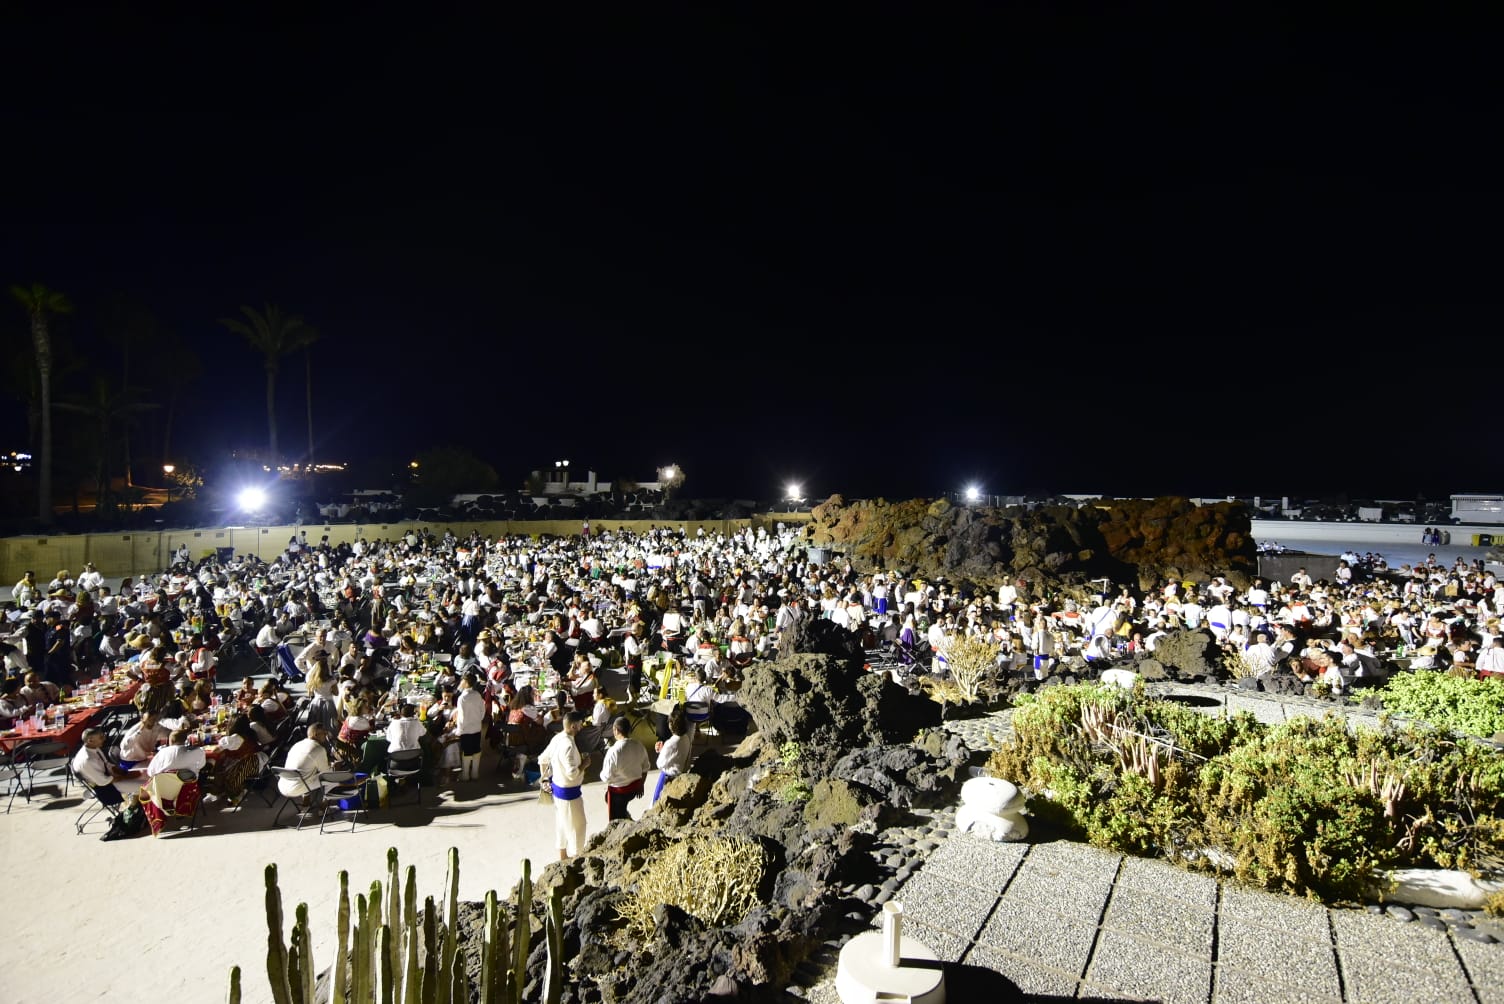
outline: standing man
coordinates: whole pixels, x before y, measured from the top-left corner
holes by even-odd
[[[560,860],[567,860],[571,855],[578,854],[585,840],[586,820],[581,791],[588,759],[578,749],[575,739],[588,719],[581,711],[571,711],[565,717],[562,731],[556,734],[539,757],[542,783],[549,786],[554,799],[556,823],[556,839]]]
[[[607,786],[606,798],[609,820],[630,819],[629,802],[644,792],[645,777],[653,765],[649,754],[640,742],[630,737],[630,726],[625,716],[617,716],[612,723],[613,742],[604,755],[602,774]]]
[[[487,710],[486,700],[482,692],[479,678],[472,669],[462,679],[454,717],[454,729],[459,739],[462,762],[460,780],[475,780],[479,778],[479,765],[482,746],[481,742]]]

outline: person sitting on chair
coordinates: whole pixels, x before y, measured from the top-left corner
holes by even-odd
[[[149,711],[142,714],[140,720],[128,727],[122,737],[120,745],[120,766],[128,771],[144,766],[152,760],[160,746],[170,738],[170,731],[159,723],[158,713]]]
[[[156,752],[147,765],[146,772],[148,779],[165,772],[174,772],[182,770],[190,770],[197,774],[202,774],[208,761],[205,752],[202,748],[188,746],[190,732],[184,728],[178,728],[170,734],[167,745]]]
[[[314,721],[308,727],[306,737],[293,745],[288,752],[284,766],[299,773],[297,778],[282,777],[278,781],[279,792],[286,797],[297,797],[301,808],[307,809],[311,806],[314,795],[321,791],[320,775],[333,769],[327,747],[328,729],[323,721]]]
[[[99,802],[106,806],[120,806],[125,797],[115,783],[131,780],[131,773],[110,762],[104,749],[106,730],[96,727],[85,728],[82,737],[82,745],[72,759],[71,765],[74,775],[90,786]]]

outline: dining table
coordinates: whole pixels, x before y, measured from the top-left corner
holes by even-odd
[[[36,729],[30,719],[18,720],[13,728],[0,732],[0,750],[9,752],[21,744],[36,739],[62,741],[71,751],[81,745],[83,732],[110,708],[129,704],[141,687],[142,682],[118,670],[106,677],[75,687],[74,692],[65,698],[61,706],[66,709],[61,725],[49,713],[44,728]]]

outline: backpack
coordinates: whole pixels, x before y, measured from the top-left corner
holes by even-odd
[[[139,801],[133,799],[112,819],[109,829],[99,838],[103,841],[109,841],[137,836],[146,830],[148,821]]]

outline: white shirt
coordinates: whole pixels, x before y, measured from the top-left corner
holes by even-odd
[[[388,744],[388,752],[395,752],[420,748],[420,741],[426,730],[424,724],[415,717],[394,719],[388,724],[385,734]]]
[[[100,787],[112,784],[114,779],[102,749],[92,749],[84,745],[74,755],[71,765],[75,775],[93,787]]]
[[[551,779],[553,784],[561,788],[577,787],[583,784],[584,778],[583,760],[573,737],[561,731],[553,736],[550,742],[538,759],[540,767]]]
[[[160,724],[150,729],[144,729],[142,723],[138,721],[127,729],[122,738],[120,749],[120,756],[122,760],[129,762],[149,761],[156,755],[157,749],[169,736],[168,730]]]
[[[616,740],[605,753],[602,766],[602,778],[609,787],[620,787],[633,783],[646,776],[653,764],[649,754],[639,741],[630,738]]]
[[[461,689],[457,698],[454,719],[457,734],[475,734],[482,731],[486,705],[485,699],[478,689],[471,687]]]
[[[693,727],[683,736],[671,735],[659,751],[657,759],[657,767],[667,775],[676,776],[683,773],[688,767],[693,755],[693,745],[694,731]]]
[[[167,746],[155,753],[146,769],[147,776],[153,776],[166,772],[174,772],[185,769],[194,771],[201,774],[204,770],[207,762],[204,750],[196,747],[180,746]]]
[[[285,764],[287,768],[298,771],[301,777],[297,780],[283,778],[278,781],[278,789],[283,795],[296,796],[310,793],[320,787],[319,775],[331,769],[327,750],[318,742],[310,738],[306,738],[290,747]]]

